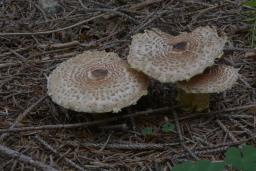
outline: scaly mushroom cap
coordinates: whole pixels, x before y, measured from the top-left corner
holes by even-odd
[[[238,71],[238,69],[236,69],[230,66],[224,65],[218,65],[209,68],[205,70],[205,72],[194,77],[187,81],[182,81],[178,83],[178,87],[184,90],[185,92],[190,93],[219,93],[231,88],[236,82],[239,76]]]
[[[166,33],[160,31],[156,29],[152,30],[145,30],[145,32],[137,34],[132,37],[128,59],[128,61],[132,67],[143,72],[149,76],[153,77],[161,82],[174,82],[178,81],[187,80],[192,77],[198,74],[203,72],[207,67],[213,65],[216,58],[221,57],[223,48],[226,41],[226,37],[219,37],[215,29],[208,27],[199,27],[190,33],[184,32],[177,36],[172,36]]]
[[[102,51],[87,51],[60,64],[48,77],[48,93],[54,102],[66,108],[80,112],[94,112],[98,113],[109,112],[118,112],[122,108],[136,103],[140,97],[147,94],[148,80],[145,75],[130,68],[126,62],[120,58],[115,53]]]

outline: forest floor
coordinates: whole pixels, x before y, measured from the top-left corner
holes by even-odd
[[[251,8],[240,6],[241,1],[219,0],[208,1],[204,0],[149,0],[145,1],[115,0],[106,1],[100,0],[60,0],[48,7],[42,5],[39,1],[29,0],[0,0],[0,145],[0,170],[33,170],[37,169],[52,170],[114,170],[169,170],[174,165],[186,160],[208,159],[214,161],[223,160],[225,151],[231,146],[239,146],[245,143],[255,145],[256,129],[256,52],[254,48],[254,25],[249,22],[246,13]],[[67,110],[53,103],[47,95],[47,77],[57,64],[86,50],[94,49],[115,52],[125,60],[132,35],[145,29],[157,28],[173,35],[207,25],[216,27],[219,32],[225,32],[228,38],[223,57],[218,63],[224,63],[240,69],[241,78],[233,88],[223,93],[210,95],[210,106],[207,112],[185,112],[177,106],[176,97],[176,87],[172,84],[162,84],[156,81],[151,81],[149,94],[141,99],[138,104],[124,109],[118,114],[111,113],[100,115],[80,113]],[[175,125],[176,129],[166,133],[161,130],[161,126],[167,122]],[[144,135],[149,127],[151,135]]]

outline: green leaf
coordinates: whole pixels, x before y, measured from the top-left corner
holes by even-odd
[[[243,158],[247,160],[254,161],[256,162],[256,148],[255,148],[252,146],[248,145],[244,145],[242,149]]]
[[[241,152],[236,148],[232,147],[228,149],[228,151],[224,154],[226,155],[225,159],[225,163],[238,170],[247,171],[252,171],[256,170],[256,149],[252,146],[246,145],[242,148]]]
[[[211,164],[208,169],[208,171],[223,171],[225,167],[225,163],[224,162],[220,162],[218,163],[211,163]]]
[[[256,163],[254,162],[249,161],[245,160],[243,160],[242,167],[243,168],[242,171],[255,171],[256,169]]]
[[[225,166],[224,162],[214,163],[211,162],[207,160],[201,160],[194,162],[194,163],[190,161],[186,162],[185,162],[181,164],[176,165],[172,170],[173,171],[223,171]]]
[[[253,148],[255,147],[249,145],[245,145],[244,147],[243,145],[242,151],[241,149],[243,156],[242,163],[243,171],[249,171],[256,170],[256,148]]]
[[[224,161],[225,163],[226,164],[231,166],[239,170],[243,169],[242,168],[241,154],[239,150],[237,148],[233,147],[229,148],[225,154],[225,156],[226,156]]]
[[[244,2],[241,4],[244,6],[256,7],[256,1],[254,0],[250,1]]]
[[[162,131],[165,133],[169,133],[173,131],[174,131],[175,127],[176,126],[172,123],[168,121],[169,122],[164,123],[161,128],[161,132]]]
[[[204,171],[208,171],[209,165],[212,163],[210,161],[204,160],[200,160],[196,162],[195,162],[191,168],[190,167],[189,171],[197,171],[201,170]]]
[[[188,162],[185,162],[181,164],[179,164],[173,167],[172,171],[189,171],[190,167],[191,169],[192,163],[191,161],[186,161]]]
[[[173,171],[223,171],[225,168],[225,164],[230,166],[237,171],[256,171],[256,148],[252,146],[248,145],[244,145],[240,151],[238,148],[233,147],[229,148],[225,154],[225,157],[224,162],[220,162],[214,163],[207,160],[201,160],[194,162],[188,161],[181,164],[176,165],[172,170]]]
[[[149,136],[153,134],[153,128],[151,127],[146,127],[142,130],[142,134],[145,136]]]

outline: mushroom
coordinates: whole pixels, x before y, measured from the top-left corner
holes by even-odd
[[[132,41],[130,47],[128,58],[128,62],[130,63],[131,67],[141,71],[155,79],[161,82],[175,82],[189,79],[194,76],[201,73],[209,66],[213,65],[215,59],[221,57],[224,46],[226,41],[226,37],[219,37],[215,29],[211,28],[207,26],[208,27],[200,27],[196,29],[190,33],[184,32],[177,36],[172,36],[157,29],[149,30],[145,30],[144,33],[140,33],[132,36]]]
[[[183,108],[185,110],[192,111],[190,110],[195,110],[199,112],[203,111],[209,107],[209,93],[219,93],[229,89],[235,84],[238,79],[239,75],[238,70],[230,66],[224,65],[216,65],[206,69],[203,73],[193,77],[190,80],[186,81],[182,81],[177,83],[178,91],[177,99],[179,103]]]
[[[80,112],[93,112],[97,113],[110,112],[117,112],[125,107],[136,103],[142,96],[147,94],[148,79],[145,75],[130,68],[129,65],[116,54],[111,52],[99,51],[87,51],[60,64],[48,77],[48,93],[54,102],[64,107],[65,108]]]
[[[238,69],[225,65],[215,65],[205,70],[205,72],[196,76],[192,77],[190,80],[186,81],[182,81],[178,83],[178,87],[184,90],[185,92],[190,93],[217,93],[222,92],[229,89],[235,84],[238,79],[239,76]]]

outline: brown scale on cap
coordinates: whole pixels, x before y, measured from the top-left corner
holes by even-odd
[[[81,112],[93,112],[97,113],[108,112],[118,112],[122,108],[136,103],[140,97],[147,94],[148,80],[145,75],[130,68],[127,63],[120,58],[114,53],[102,51],[87,51],[60,64],[49,76],[48,81],[48,93],[54,102],[66,108]]]
[[[239,76],[238,71],[238,69],[236,69],[230,66],[224,65],[218,65],[209,68],[205,70],[205,72],[196,76],[192,77],[190,80],[186,81],[182,81],[178,83],[178,87],[182,89],[188,93],[217,93],[222,92],[231,88],[236,82]]]
[[[128,61],[132,67],[143,72],[149,76],[153,77],[161,82],[174,82],[178,81],[187,80],[192,77],[203,72],[207,67],[214,64],[214,60],[222,55],[222,51],[226,41],[226,37],[219,37],[215,29],[208,27],[199,27],[190,33],[184,32],[177,36],[172,36],[168,34],[156,29],[150,30],[145,30],[145,32],[137,34],[132,37],[132,41],[129,52]]]

